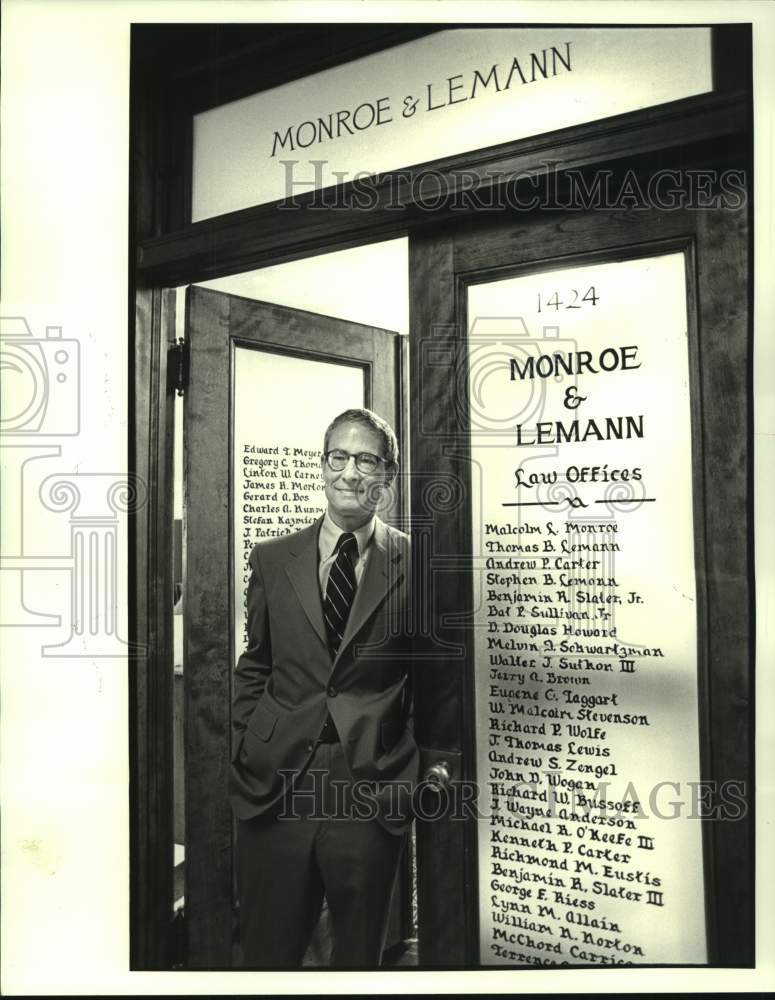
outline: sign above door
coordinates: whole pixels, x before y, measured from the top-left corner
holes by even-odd
[[[360,195],[366,208],[371,189],[365,180],[373,175],[706,93],[713,89],[710,27],[575,28],[556,25],[531,28],[471,28],[445,30],[194,115],[193,123],[192,222],[354,181],[364,182]]]

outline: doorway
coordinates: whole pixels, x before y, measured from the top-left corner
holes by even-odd
[[[176,332],[185,349],[186,384],[176,402],[175,511],[175,679],[175,906],[184,937],[181,962],[187,968],[208,968],[235,963],[237,939],[232,869],[233,823],[226,797],[232,669],[247,642],[246,620],[247,556],[257,540],[290,533],[311,524],[325,510],[319,468],[323,428],[343,409],[366,406],[385,418],[396,429],[401,455],[401,473],[380,507],[379,517],[398,528],[408,528],[408,461],[406,372],[408,321],[407,240],[400,239],[320,256],[177,289]],[[399,959],[415,936],[416,912],[411,844],[398,877],[386,944],[386,960]],[[332,943],[325,906],[304,965],[325,966]]]
[[[727,396],[722,372],[746,372],[750,363],[746,208],[632,213],[624,209],[495,216],[426,230],[410,242],[412,285],[412,353],[413,459],[417,470],[434,470],[436,493],[418,475],[413,484],[412,518],[423,527],[424,577],[432,612],[414,688],[419,733],[457,786],[443,821],[418,824],[420,964],[464,965],[729,964],[751,953],[751,882],[736,877],[752,854],[752,829],[745,805],[726,823],[719,803],[697,810],[697,788],[745,787],[750,765],[745,706],[723,692],[747,686],[752,598],[748,536],[751,512],[738,471],[750,465],[749,405],[742,382]],[[628,850],[594,851],[607,822]],[[635,819],[623,813],[636,791],[652,810]],[[656,793],[668,785],[679,796],[668,817]],[[617,928],[617,937],[594,932],[606,923]]]
[[[630,714],[645,721],[637,734],[601,735],[580,744],[651,787],[673,777],[637,764],[654,751],[648,730],[658,730],[689,784],[745,774],[745,746],[710,735],[711,694],[747,669],[739,646],[718,658],[724,635],[714,635],[725,616],[745,620],[750,597],[740,588],[735,607],[703,583],[724,564],[745,580],[745,518],[720,551],[708,542],[707,525],[718,513],[719,493],[708,493],[706,466],[745,453],[745,399],[736,395],[723,428],[714,422],[714,378],[721,341],[745,368],[749,328],[738,303],[745,298],[745,212],[652,212],[635,220],[626,212],[490,217],[430,228],[405,240],[314,258],[195,286],[185,292],[189,377],[184,393],[183,550],[185,737],[185,915],[187,968],[231,965],[235,940],[231,818],[225,804],[215,809],[213,789],[225,787],[228,746],[228,670],[243,640],[240,598],[245,581],[240,562],[261,532],[276,530],[271,505],[299,504],[283,531],[316,514],[314,495],[293,488],[273,465],[287,448],[313,469],[317,428],[328,421],[318,402],[329,394],[342,406],[367,404],[386,414],[398,429],[406,476],[384,517],[413,533],[415,592],[427,595],[416,621],[415,722],[424,775],[436,768],[446,789],[445,811],[417,824],[416,868],[407,867],[390,928],[394,948],[418,932],[420,966],[529,965],[538,959],[580,965],[612,963],[617,955],[556,940],[566,912],[575,913],[598,882],[575,877],[576,896],[561,892],[527,946],[510,947],[500,919],[511,893],[491,852],[493,801],[527,779],[519,770],[489,767],[495,742],[503,763],[511,758],[491,714],[510,710],[509,697],[492,697],[492,657],[480,648],[485,630],[493,630],[493,588],[483,586],[493,543],[481,533],[496,521],[491,486],[503,474],[503,454],[528,443],[540,415],[552,414],[543,451],[520,465],[523,483],[552,465],[577,432],[561,424],[566,411],[546,409],[548,385],[588,395],[589,378],[640,368],[648,349],[666,365],[660,377],[633,390],[641,409],[600,444],[602,418],[590,432],[599,445],[574,456],[573,468],[641,468],[637,446],[646,410],[665,392],[677,432],[660,431],[669,484],[651,475],[651,492],[672,494],[670,518],[648,528],[676,565],[670,591],[692,592],[684,637],[648,641],[629,630],[631,657],[613,652],[594,661],[604,677],[643,670],[649,650],[666,650],[670,667],[661,683],[632,699],[628,675],[595,695],[640,706]],[[748,824],[705,824],[668,839],[634,823],[628,836],[668,846],[650,858],[654,885],[670,883],[679,898],[701,900],[680,916],[681,937],[665,919],[663,892],[654,889],[625,944],[643,964],[706,964],[745,946],[739,910],[732,927],[716,903],[718,886],[730,878],[724,857],[747,857]],[[635,524],[620,488],[601,492],[603,507],[590,512],[566,478],[559,492],[529,496],[504,483],[496,501],[524,519],[508,522],[527,529],[531,504],[559,530],[609,531],[603,543],[615,548],[619,522]],[[552,746],[531,736],[530,766],[555,788],[574,784],[558,748],[586,733],[575,716],[564,720]],[[543,640],[539,657],[527,641],[517,672],[496,672],[500,681],[526,673],[539,700],[558,698],[559,653]],[[342,293],[331,294],[331,273],[347,275],[372,309],[379,294],[404,284],[384,315],[398,330],[388,331]],[[566,614],[584,618],[584,602],[620,601],[611,566],[605,579],[573,580]],[[497,365],[511,393],[506,410],[491,411],[476,373]],[[659,592],[647,583],[658,546],[651,544],[625,573],[640,581],[651,616]],[[537,605],[550,581],[519,578],[519,597]],[[323,921],[306,962],[325,965],[327,938]],[[584,357],[585,376],[541,368],[559,355],[567,367]],[[607,413],[617,392],[624,413],[633,381],[603,394]],[[647,344],[649,316],[667,340],[658,350]],[[604,919],[623,928],[627,921],[609,905]],[[616,288],[618,306],[602,326],[598,325]],[[293,385],[316,406],[296,407]],[[321,267],[319,300],[308,276]],[[669,706],[659,699],[665,683],[674,692]],[[297,288],[303,289],[302,309],[290,306]],[[552,858],[540,854],[530,858],[540,870]],[[478,813],[463,802],[474,787]],[[310,311],[316,301],[340,315]],[[642,510],[657,497],[637,494]],[[627,309],[640,310],[641,333]],[[684,860],[669,876],[670,856]],[[552,823],[533,811],[531,824]]]
[[[333,247],[355,247],[364,240],[396,236],[408,241],[408,266],[403,267],[412,311],[407,323],[408,370],[400,368],[403,450],[411,459],[412,478],[402,502],[410,508],[417,581],[425,596],[416,625],[416,718],[425,774],[432,772],[442,788],[446,787],[448,811],[454,811],[456,795],[467,794],[466,785],[490,779],[482,763],[482,739],[494,735],[483,712],[481,659],[477,644],[482,624],[477,594],[482,566],[476,562],[486,553],[475,530],[488,501],[475,478],[479,470],[489,468],[473,425],[479,387],[468,380],[472,362],[472,320],[502,320],[504,314],[484,303],[484,312],[476,311],[476,295],[491,294],[493,303],[503,297],[500,289],[530,288],[534,311],[543,313],[534,329],[562,327],[556,312],[578,308],[593,317],[602,308],[597,281],[575,284],[586,268],[600,268],[604,274],[624,273],[628,261],[636,269],[665,263],[682,278],[674,304],[679,301],[685,317],[685,342],[678,353],[683,379],[680,424],[684,443],[680,468],[682,527],[679,547],[694,584],[694,603],[688,612],[683,602],[684,645],[691,648],[680,673],[681,683],[690,682],[690,708],[681,717],[695,753],[689,769],[689,780],[709,780],[721,789],[725,782],[751,782],[752,660],[750,642],[753,601],[750,541],[751,513],[748,486],[751,459],[750,404],[746,381],[750,370],[750,261],[747,176],[750,135],[746,117],[748,105],[744,32],[729,30],[713,30],[713,92],[574,126],[548,136],[522,139],[436,164],[441,194],[431,214],[415,180],[426,178],[421,165],[394,189],[391,177],[376,179],[374,206],[362,211],[350,185],[343,185],[341,210],[319,213],[314,191],[299,199],[299,212],[292,217],[278,203],[256,206],[191,225],[185,176],[173,192],[172,217],[142,239],[137,272],[145,283],[138,295],[138,325],[149,344],[150,368],[158,362],[162,384],[166,373],[185,370],[185,349],[167,359],[165,337],[159,338],[157,316],[165,310],[165,294],[160,289],[241,269],[245,264],[264,265],[256,280],[268,279],[278,259],[299,261],[276,266],[291,276],[294,268],[334,260]],[[495,936],[485,945],[490,892],[487,867],[493,859],[483,851],[483,829],[478,816],[464,809],[461,822],[444,812],[432,822],[417,824],[420,965],[476,967],[481,964],[531,965],[537,956],[550,963],[578,958],[579,964],[610,963],[572,953],[566,937],[554,928],[537,947]],[[675,934],[676,948],[671,955],[678,964],[704,954],[707,963],[739,965],[751,960],[752,925],[751,826],[743,814],[736,822],[712,824],[713,817],[703,817],[699,838],[695,838],[686,868],[702,886],[692,912],[691,949]],[[235,279],[218,277],[212,287],[190,291],[202,344],[214,335],[221,360],[211,367],[212,386],[221,400],[230,401],[239,387],[230,376],[245,356],[260,366],[273,351],[244,337],[246,318],[262,301],[276,322],[284,310],[298,310],[396,331],[398,324],[359,315],[338,317],[335,308],[292,298],[276,303],[266,287],[228,286]],[[189,959],[205,964],[230,965],[233,934],[232,888],[227,871],[227,851],[220,851],[218,885],[208,885],[211,869],[193,849],[187,851],[188,884],[185,899],[187,922],[215,892],[214,914],[219,914],[216,934],[209,933],[205,922],[189,939]],[[628,351],[633,345],[626,339],[602,345],[593,361],[589,347],[582,344],[560,349],[569,371],[556,371],[553,347],[536,353],[532,370],[524,353],[505,359],[505,383],[515,393],[542,395],[562,385],[555,377],[570,373],[582,358],[588,364],[607,365],[615,356],[622,371],[640,362]],[[222,674],[204,673],[204,701],[187,713],[187,745],[194,746],[206,765],[196,781],[208,779],[213,787],[222,787],[228,751],[223,717],[209,733],[209,697],[223,707],[228,700]],[[678,189],[671,189],[672,205],[619,203],[577,204],[561,201],[565,176],[554,173],[554,162],[562,162],[572,182],[583,179],[582,193],[598,194],[597,178],[626,180],[631,192],[639,177],[644,183],[642,191],[652,192],[648,182],[668,165]],[[210,415],[222,422],[203,455],[216,455],[224,472],[213,480],[221,486],[211,499],[224,523],[221,535],[230,542],[212,550],[213,559],[222,559],[227,548],[238,549],[230,520],[228,491],[233,492],[234,455],[227,443],[231,429],[222,419],[228,408],[226,401]],[[623,427],[637,444],[641,415],[648,424],[650,410],[672,406],[674,393],[651,388],[647,409],[622,409],[618,416],[632,416],[633,423],[603,423],[614,447],[618,447],[616,435]],[[535,496],[541,508],[563,514],[564,520],[588,531],[601,526],[587,510],[583,526],[568,515],[571,501],[610,503],[612,497],[605,493],[589,499],[582,489],[555,496]],[[140,954],[159,954],[153,937],[146,929],[160,925],[151,900],[144,898],[142,883],[135,895],[143,935]],[[553,448],[570,443],[579,431],[561,410],[541,432],[541,443]],[[141,857],[154,859],[156,786],[151,787],[151,814],[141,820]],[[164,468],[164,415],[149,433],[151,469]],[[222,605],[222,621],[230,622],[219,663],[228,662],[239,639],[228,600]],[[149,691],[140,691],[148,715],[164,709],[165,691],[154,691],[155,675],[151,669]],[[525,496],[512,486],[500,501],[526,517]],[[635,935],[631,942],[644,953],[634,955],[640,965],[663,953]],[[148,537],[162,540],[167,518],[157,503]],[[202,818],[201,831],[207,832],[206,797],[197,807],[195,795],[187,794],[187,809]],[[218,815],[215,843],[230,846],[229,817]],[[637,682],[648,676],[635,657],[623,656],[617,670],[629,674],[634,661]],[[220,575],[235,594],[240,587],[233,563],[222,563]],[[541,906],[563,906],[546,917],[571,925],[562,915],[574,904],[541,898]],[[274,357],[297,360],[306,349],[296,343],[290,351],[274,342]],[[517,435],[515,413],[532,413],[522,397],[519,405],[501,413],[512,420],[511,435]],[[569,584],[569,609],[579,613],[581,584]],[[668,898],[659,912],[668,931],[676,926]],[[339,361],[364,371],[371,361],[349,358],[346,351],[338,355]],[[656,300],[643,295],[631,308],[647,315]],[[580,374],[580,395],[586,395],[583,381],[587,376],[614,383],[588,368]],[[647,740],[628,749],[632,757],[653,752]],[[593,584],[589,591],[595,598],[611,596],[610,586]],[[661,886],[653,886],[654,898],[644,901],[643,906],[661,907]],[[139,766],[152,770],[155,758],[143,748]],[[524,420],[519,448],[529,443],[530,421]],[[602,468],[609,463],[573,461],[574,467]],[[153,418],[164,410],[156,398],[147,409]],[[525,596],[541,583],[519,581]],[[643,831],[641,851],[650,851],[651,835]],[[629,329],[628,315],[620,313],[622,338]],[[584,424],[591,443],[600,425]],[[202,358],[188,357],[193,378]],[[306,294],[306,281],[295,282],[294,293]],[[582,720],[562,718],[557,724],[580,725]],[[148,619],[153,623],[163,618],[152,607]],[[617,460],[614,471],[637,464]],[[166,748],[162,747],[159,773],[164,773]],[[599,697],[618,697],[619,692],[600,690]],[[184,121],[191,109],[185,101],[179,120]],[[278,442],[253,442],[259,447],[279,447]],[[225,600],[222,592],[213,595],[213,607]],[[495,941],[505,953],[485,951]],[[141,773],[138,787],[148,787],[147,774]],[[590,747],[597,738],[605,750],[603,737],[586,736]],[[204,536],[213,526],[203,523],[197,533]],[[539,902],[524,897],[520,905],[531,907]],[[610,673],[601,655],[601,676]],[[514,937],[520,932],[512,926],[503,933]],[[192,732],[190,723],[200,710],[199,721]],[[163,475],[157,496],[165,497]],[[171,838],[170,859],[163,872],[172,872]],[[222,351],[225,341],[232,343],[234,350]],[[726,173],[733,179],[730,187],[723,184]],[[677,675],[667,673],[667,682],[674,683]],[[642,498],[645,505],[655,499],[648,494]],[[140,370],[136,384],[146,385]],[[491,748],[505,754],[513,748]],[[542,735],[537,731],[529,737],[535,741]],[[471,179],[470,191],[461,178]],[[155,750],[153,731],[148,744]],[[555,469],[535,469],[551,475]],[[566,886],[551,886],[562,894]],[[296,323],[287,312],[284,321]],[[559,433],[570,437],[558,443]],[[577,900],[587,901],[578,889]],[[525,208],[536,199],[536,209]],[[196,476],[202,486],[209,480]],[[137,439],[144,442],[142,427]],[[540,756],[541,748],[529,748]],[[187,560],[182,573],[190,571]]]

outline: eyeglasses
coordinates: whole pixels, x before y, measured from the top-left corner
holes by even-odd
[[[386,464],[386,460],[376,455],[367,452],[359,453],[354,455],[343,450],[334,449],[324,453],[324,457],[331,471],[343,471],[346,467],[350,458],[354,458],[357,470],[366,476],[375,473],[381,464]]]

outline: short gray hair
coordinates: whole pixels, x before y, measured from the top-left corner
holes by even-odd
[[[368,427],[380,435],[383,442],[383,457],[389,466],[398,466],[399,450],[397,439],[392,427],[385,420],[369,409],[363,408],[353,408],[345,411],[336,416],[326,429],[324,437],[324,452],[328,452],[328,446],[331,434],[339,426],[346,423],[359,423]]]

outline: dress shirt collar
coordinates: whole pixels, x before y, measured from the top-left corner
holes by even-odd
[[[328,559],[333,553],[339,538],[346,531],[334,523],[327,509],[324,515],[319,534],[319,552],[321,561]],[[373,534],[375,525],[375,516],[373,515],[366,523],[359,528],[351,532],[357,540],[359,559],[363,556]]]

